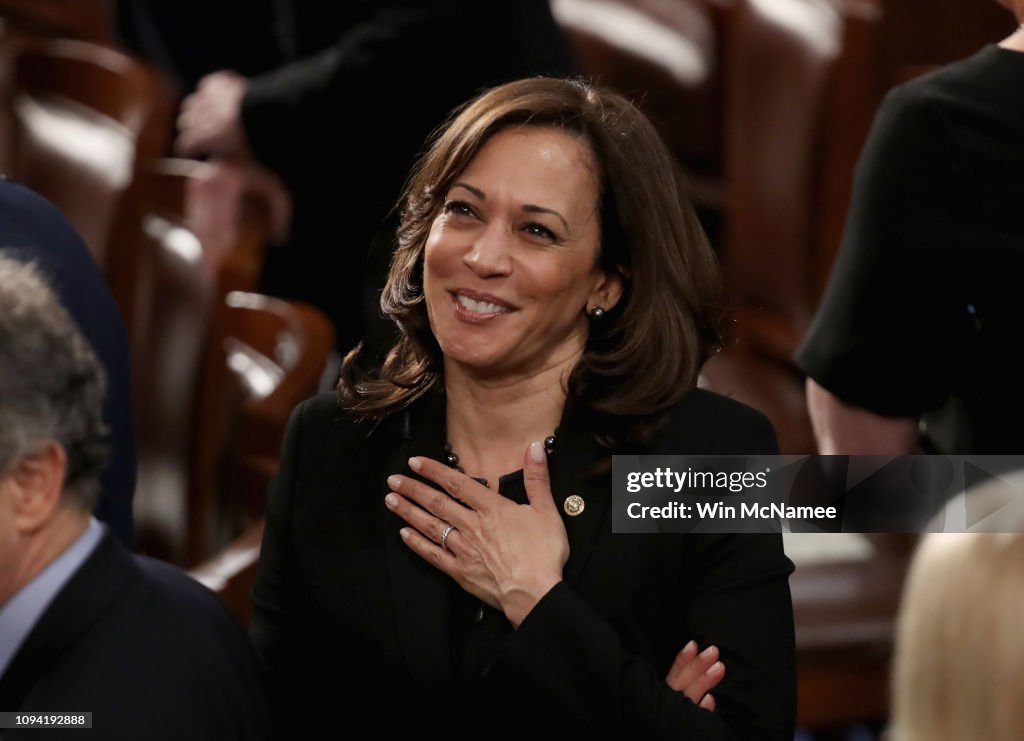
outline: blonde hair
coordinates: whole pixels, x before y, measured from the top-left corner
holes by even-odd
[[[956,741],[973,738],[995,741],[1024,739],[1024,634],[1024,533],[940,533],[927,536],[916,554],[908,576],[899,619],[894,670],[891,741]]]

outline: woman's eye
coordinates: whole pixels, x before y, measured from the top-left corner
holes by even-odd
[[[554,241],[558,241],[557,235],[549,228],[539,223],[534,222],[528,224],[524,227],[525,231],[531,235],[554,242]]]
[[[444,208],[444,212],[447,214],[466,216],[475,216],[475,213],[471,205],[464,201],[453,200],[445,201]]]

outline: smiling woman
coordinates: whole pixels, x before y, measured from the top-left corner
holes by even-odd
[[[622,280],[618,272],[604,273],[599,264],[598,187],[592,157],[585,144],[567,134],[549,127],[526,126],[499,132],[488,141],[447,194],[443,211],[433,222],[425,247],[423,284],[430,325],[445,359],[445,380],[450,384],[454,374],[531,376],[555,367],[566,377],[583,353],[588,333],[586,313],[580,307],[593,306],[612,309],[621,295]]]
[[[532,78],[493,89],[459,110],[431,145],[408,182],[395,254],[381,306],[403,332],[380,368],[362,369],[358,350],[346,358],[338,398],[319,397],[295,411],[270,503],[259,579],[254,591],[253,636],[274,676],[276,713],[292,735],[304,708],[335,706],[345,697],[347,716],[421,738],[451,737],[458,731],[521,739],[542,724],[553,733],[651,739],[792,739],[794,707],[793,628],[787,578],[792,568],[777,536],[612,534],[609,459],[613,453],[692,454],[763,454],[777,452],[768,420],[744,406],[696,389],[697,372],[718,343],[718,279],[715,261],[685,199],[671,159],[648,121],[624,98],[578,82]]]

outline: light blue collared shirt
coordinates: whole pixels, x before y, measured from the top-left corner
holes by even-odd
[[[103,536],[104,528],[95,518],[91,517],[89,525],[83,534],[68,548],[0,607],[0,677],[2,677],[18,650],[46,609],[67,582],[95,550]]]

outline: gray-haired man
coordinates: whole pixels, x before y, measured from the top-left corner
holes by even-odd
[[[101,409],[104,392],[103,374],[96,356],[33,266],[0,256],[0,712],[63,714],[92,712],[92,726],[103,739],[242,739],[266,737],[267,727],[261,678],[246,639],[212,594],[170,565],[130,556],[90,513],[99,492],[99,477],[106,455]],[[44,738],[48,732],[33,729],[31,738]]]

